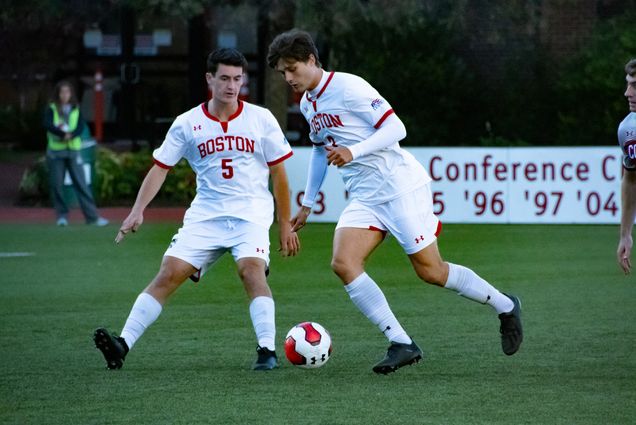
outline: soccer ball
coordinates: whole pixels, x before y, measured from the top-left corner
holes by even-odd
[[[304,322],[295,326],[287,333],[284,346],[287,359],[294,365],[299,367],[308,369],[321,367],[327,362],[330,357],[332,350],[331,337],[327,330],[319,324],[314,322]]]

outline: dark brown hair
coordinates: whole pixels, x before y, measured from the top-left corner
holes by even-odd
[[[270,45],[267,60],[268,64],[271,68],[275,68],[281,58],[286,59],[291,59],[296,61],[305,62],[310,59],[310,55],[314,56],[317,66],[321,66],[319,59],[318,51],[310,34],[304,31],[297,29],[293,29],[276,36]]]

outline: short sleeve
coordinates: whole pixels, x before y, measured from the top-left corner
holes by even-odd
[[[636,171],[636,113],[629,113],[619,125],[618,130],[618,143],[623,153],[622,164],[625,170],[632,171]]]
[[[268,166],[272,166],[283,161],[292,156],[293,152],[278,123],[270,111],[266,111],[264,118],[263,149],[263,153]]]
[[[187,148],[184,131],[183,119],[179,116],[173,123],[167,133],[164,141],[161,146],[154,150],[153,155],[154,163],[164,168],[172,168],[184,155]]]
[[[357,115],[373,127],[379,128],[384,120],[394,112],[391,106],[368,82],[361,78],[355,78],[347,87],[344,97],[345,104],[349,110]]]

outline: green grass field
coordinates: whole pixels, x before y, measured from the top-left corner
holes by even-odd
[[[617,226],[503,225],[446,225],[439,244],[445,259],[469,266],[500,289],[519,295],[523,303],[525,340],[518,354],[508,358],[500,350],[496,312],[444,290],[420,283],[394,240],[388,240],[374,253],[367,270],[382,287],[396,315],[425,352],[425,361],[386,377],[373,374],[370,367],[383,356],[388,342],[356,309],[329,268],[333,225],[309,225],[302,233],[303,250],[299,257],[282,259],[273,254],[270,283],[276,299],[279,357],[285,332],[297,322],[310,320],[321,323],[332,333],[334,352],[327,366],[317,370],[296,369],[284,360],[281,369],[266,373],[250,371],[256,343],[249,317],[247,300],[229,254],[197,284],[185,283],[170,301],[161,316],[131,351],[122,370],[109,372],[92,342],[93,329],[103,325],[119,333],[136,296],[155,274],[165,248],[178,224],[148,224],[118,247],[114,245],[115,225],[100,229],[78,225],[63,229],[48,225],[0,225],[0,252],[32,252],[32,257],[0,258],[0,359],[2,366],[0,393],[0,424],[561,424],[632,424],[636,415],[636,277],[621,275],[614,260]]]

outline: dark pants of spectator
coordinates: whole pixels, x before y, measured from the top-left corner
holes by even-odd
[[[94,223],[98,218],[98,212],[91,191],[86,183],[84,175],[84,171],[80,156],[78,151],[64,150],[66,151],[47,151],[47,161],[49,172],[50,187],[52,202],[58,218],[62,217],[66,218],[69,210],[67,203],[64,197],[64,183],[65,171],[68,170],[79,203],[87,223]]]

